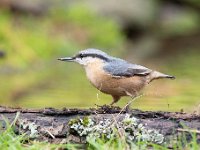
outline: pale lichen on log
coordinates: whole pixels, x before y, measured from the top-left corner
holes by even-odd
[[[52,108],[38,109],[28,109],[14,108],[0,107],[0,121],[3,128],[6,128],[6,124],[4,118],[6,118],[11,122],[15,119],[17,111],[20,113],[17,119],[16,123],[17,129],[17,133],[21,132],[25,133],[31,137],[40,140],[44,140],[57,143],[70,141],[84,143],[87,136],[99,135],[104,132],[103,128],[108,128],[110,132],[112,128],[121,127],[126,135],[130,134],[129,139],[137,138],[138,130],[134,130],[140,127],[140,136],[144,136],[142,138],[152,142],[158,143],[162,143],[162,140],[167,141],[173,137],[181,136],[183,133],[188,135],[188,138],[193,133],[189,131],[196,131],[195,134],[197,134],[197,140],[200,141],[200,137],[199,133],[200,129],[200,116],[196,114],[192,114],[177,112],[166,112],[156,111],[158,112],[135,110],[131,110],[129,114],[126,114],[123,110],[121,114],[119,114],[122,110],[118,107],[102,106],[98,108],[86,109],[67,109],[65,108],[61,110]],[[132,124],[128,124],[124,123],[128,120],[131,121],[132,119]],[[88,123],[91,131],[86,131]],[[127,126],[129,126],[130,131],[126,130]],[[73,130],[77,132],[71,132],[73,128]],[[109,134],[105,133],[108,137],[109,137]],[[96,130],[100,131],[95,133]],[[84,124],[86,128],[84,130]],[[161,138],[166,137],[163,139]]]

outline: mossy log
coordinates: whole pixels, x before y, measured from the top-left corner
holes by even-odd
[[[10,123],[16,118],[16,133],[18,134],[23,131],[28,134],[32,134],[37,133],[38,136],[33,137],[39,140],[46,140],[50,142],[57,143],[63,143],[69,141],[84,143],[85,141],[83,135],[82,137],[76,134],[72,134],[68,131],[70,130],[69,122],[74,119],[81,118],[88,116],[98,122],[106,119],[113,120],[118,123],[123,120],[126,114],[123,110],[122,112],[120,107],[111,107],[106,105],[97,108],[85,109],[69,109],[65,108],[61,110],[56,109],[52,108],[38,109],[28,109],[16,108],[0,107],[0,121],[3,131],[6,127],[5,118],[7,118]],[[145,128],[154,129],[158,131],[167,139],[173,138],[178,135],[187,135],[189,140],[192,133],[197,134],[197,140],[200,141],[200,115],[195,114],[191,114],[179,112],[163,112],[159,111],[155,112],[151,111],[131,110],[129,113],[136,118],[143,124],[144,124]],[[17,119],[16,117],[17,112],[21,113],[19,115]]]

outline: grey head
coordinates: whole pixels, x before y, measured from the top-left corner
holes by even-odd
[[[85,66],[86,65],[89,63],[91,63],[97,59],[99,59],[103,61],[104,62],[112,61],[110,60],[113,58],[104,52],[100,50],[96,49],[88,48],[90,49],[87,49],[80,51],[75,55],[71,57],[66,57],[57,59],[63,61],[76,62],[80,64]]]
[[[60,58],[57,60],[65,61],[76,62],[82,65],[86,66],[90,63],[94,62],[98,59],[100,59],[104,64],[103,68],[105,72],[106,72],[114,77],[114,76],[119,77],[125,76],[128,77],[136,75],[146,75],[153,71],[145,67],[135,64],[130,63],[122,59],[110,56],[104,52],[100,50],[96,49],[90,49],[92,48],[84,50],[83,50],[79,52],[75,56],[71,57]]]

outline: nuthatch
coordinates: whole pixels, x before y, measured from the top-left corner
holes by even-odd
[[[76,62],[84,66],[86,73],[88,79],[89,79],[93,86],[94,86],[103,93],[110,94],[113,98],[111,105],[112,105],[120,100],[119,99],[123,96],[130,96],[131,98],[135,98],[144,87],[152,81],[156,79],[164,78],[168,78],[173,79],[176,77],[161,73],[157,71],[154,71],[143,66],[135,64],[133,64],[119,58],[114,57],[110,56],[104,52],[96,49],[87,49],[79,52],[79,53],[72,57],[59,58],[58,60],[64,61],[75,62]]]

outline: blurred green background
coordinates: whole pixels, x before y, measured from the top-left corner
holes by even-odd
[[[58,108],[67,107],[79,107],[83,108],[94,107],[97,105],[109,104],[112,100],[111,96],[101,93],[91,86],[86,78],[84,70],[78,64],[68,63],[57,61],[58,57],[68,56],[72,55],[85,48],[95,48],[100,49],[110,54],[127,60],[133,63],[141,64],[147,67],[176,76],[177,80],[158,80],[149,85],[144,91],[144,96],[134,101],[131,107],[146,110],[154,110],[177,111],[183,110],[188,112],[199,111],[200,107],[200,34],[200,0],[167,0],[125,0],[116,2],[115,0],[106,1],[90,0],[86,1],[76,0],[60,0],[56,1],[50,0],[0,0],[0,105],[36,108],[40,107],[54,107]],[[123,98],[117,105],[124,106],[130,98]]]

